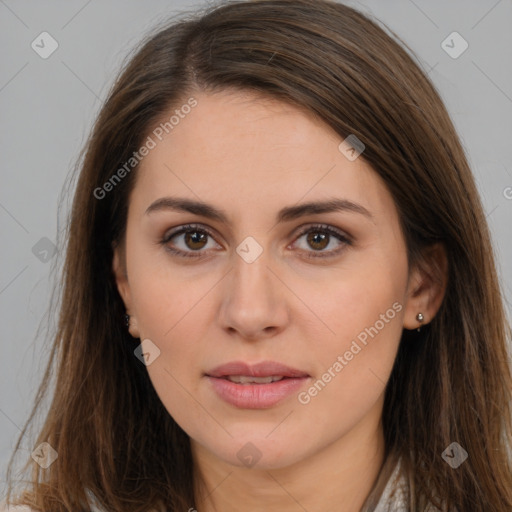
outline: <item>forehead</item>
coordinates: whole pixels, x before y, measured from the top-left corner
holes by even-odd
[[[142,207],[165,195],[187,196],[216,204],[224,209],[241,209],[255,211],[266,209],[278,210],[285,204],[298,203],[302,198],[309,201],[336,196],[359,202],[372,211],[382,211],[393,207],[392,199],[380,178],[362,158],[351,161],[338,149],[342,139],[328,126],[304,110],[285,103],[256,94],[236,91],[224,91],[216,94],[195,93],[196,106],[181,116],[175,125],[164,125],[179,107],[173,107],[156,127],[167,127],[160,139],[151,132],[155,145],[141,163],[134,192]]]

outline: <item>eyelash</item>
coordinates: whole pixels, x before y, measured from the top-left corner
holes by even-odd
[[[215,238],[209,230],[199,225],[190,224],[182,226],[176,230],[166,235],[159,243],[169,252],[180,257],[191,258],[201,258],[206,257],[203,251],[183,251],[179,249],[171,248],[168,244],[174,237],[189,232],[193,232],[205,234],[212,238]],[[319,232],[334,236],[341,242],[346,245],[352,245],[352,239],[342,232],[328,225],[323,224],[309,225],[297,235],[296,240],[311,232]],[[306,257],[311,259],[318,258],[327,258],[337,256],[345,247],[323,253],[312,251],[307,253]]]

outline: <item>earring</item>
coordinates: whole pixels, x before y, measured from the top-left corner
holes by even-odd
[[[417,314],[416,318],[419,323],[420,321],[420,324],[423,322],[424,318],[423,314],[421,312]],[[421,329],[421,324],[417,329],[417,330],[419,333]]]
[[[123,315],[125,316],[125,323],[126,327],[129,327],[130,317],[128,314]]]

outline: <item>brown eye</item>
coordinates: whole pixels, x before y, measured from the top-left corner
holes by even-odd
[[[219,245],[215,243],[213,235],[205,229],[190,225],[185,225],[166,235],[160,243],[170,252],[179,256],[190,257],[200,257],[208,255],[208,249],[219,248]]]
[[[328,225],[320,225],[316,226],[310,226],[301,232],[297,239],[296,243],[303,238],[305,243],[298,244],[298,248],[310,258],[336,256],[348,245],[352,245],[352,240],[350,236]]]

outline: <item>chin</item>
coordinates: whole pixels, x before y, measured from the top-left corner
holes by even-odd
[[[213,446],[203,445],[218,458],[230,465],[243,468],[258,470],[271,470],[283,468],[294,464],[305,458],[309,455],[309,451],[313,452],[313,446],[308,451],[302,440],[292,443],[284,437],[277,436],[272,440],[265,437],[268,433],[263,434],[259,433],[252,436],[245,434],[245,435],[228,440],[226,445],[222,446],[217,445]]]

